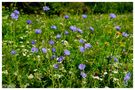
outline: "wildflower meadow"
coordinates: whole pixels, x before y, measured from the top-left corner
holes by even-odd
[[[46,3],[46,4],[40,7],[39,7],[41,12],[34,13],[24,13],[23,8],[19,9],[17,6],[13,6],[12,9],[3,5],[2,8],[2,87],[5,88],[107,88],[133,88],[133,12],[126,12],[122,13],[109,11],[105,13],[96,13],[94,12],[86,13],[90,10],[83,12],[77,12],[74,10],[75,13],[71,13],[66,11],[62,11],[59,15],[55,14],[51,14],[54,10],[53,6],[56,6],[55,1],[52,5]],[[54,9],[58,10],[58,6]],[[95,6],[91,8],[94,10]]]

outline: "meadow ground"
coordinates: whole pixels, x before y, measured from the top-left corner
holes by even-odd
[[[21,87],[28,88],[32,87],[44,88],[48,87],[51,88],[64,88],[68,87],[73,88],[102,88],[106,87],[117,88],[126,88],[124,87],[133,88],[133,15],[132,13],[120,15],[116,14],[116,18],[110,18],[109,14],[103,14],[89,15],[85,18],[80,15],[69,15],[69,18],[65,19],[64,16],[56,16],[48,17],[44,15],[28,15],[20,13],[18,20],[15,20],[10,17],[10,14],[3,14],[2,19],[2,86],[6,88],[9,87]],[[32,21],[26,21],[30,19]]]

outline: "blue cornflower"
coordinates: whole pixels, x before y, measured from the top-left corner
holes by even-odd
[[[58,58],[58,62],[62,62],[64,58],[65,57],[61,56]]]
[[[81,46],[80,48],[79,46],[80,52],[84,52],[85,50],[85,48]]]
[[[52,55],[51,58],[52,59],[56,58],[56,55]]]
[[[60,33],[59,35],[58,33],[56,36],[57,39],[60,39],[61,37]]]
[[[70,33],[67,31],[65,31],[65,35],[68,35]]]
[[[85,49],[93,47],[92,46],[92,45],[88,43],[84,45]]]
[[[33,40],[32,39],[31,44],[35,44],[37,43]]]
[[[33,22],[31,20],[27,20],[26,22],[27,24],[31,24]]]
[[[12,15],[10,15],[12,19],[13,19],[17,20],[19,16],[17,14],[13,13],[10,14]]]
[[[117,62],[118,62],[118,60],[115,56],[114,58],[114,61]]]
[[[18,10],[14,10],[13,13],[15,13],[17,15],[21,14],[20,13]]]
[[[64,55],[70,55],[70,51],[68,50],[64,50]]]
[[[58,64],[54,64],[53,67],[56,69],[58,69],[59,65]]]
[[[123,32],[122,35],[124,37],[128,37],[128,34],[125,32]]]
[[[111,19],[116,18],[116,15],[113,13],[112,13],[109,15]]]
[[[54,48],[52,48],[52,52],[56,52],[56,49]]]
[[[83,72],[81,72],[80,75],[84,78],[88,77],[87,76],[87,74]]]
[[[82,34],[83,32],[81,29],[77,28],[77,31]]]
[[[84,70],[86,66],[85,64],[79,64],[78,67],[80,70]]]
[[[34,54],[34,52],[38,52],[38,48],[34,47],[33,46],[31,50]]]
[[[80,43],[84,43],[86,42],[82,39],[80,39],[79,41]]]
[[[70,28],[69,26],[70,30],[72,30],[74,32],[78,29],[74,26],[70,26]]]
[[[42,48],[42,52],[45,53],[47,53],[47,49],[46,48]]]
[[[120,30],[121,29],[120,26],[116,26],[115,28],[116,30]]]
[[[64,18],[67,19],[70,17],[67,15],[65,15]]]
[[[54,24],[53,26],[52,24],[51,29],[55,29],[56,31],[57,28]]]
[[[131,77],[131,73],[129,72],[125,75],[124,79],[124,83],[126,87],[128,85],[128,81]]]
[[[49,11],[50,10],[49,6],[44,6],[43,9],[45,11]]]
[[[88,15],[84,14],[83,13],[82,18],[87,18],[87,16]]]
[[[42,33],[41,29],[36,29],[35,32],[37,34],[41,34]]]
[[[49,43],[50,45],[54,45],[54,41],[52,40],[50,40]]]
[[[94,28],[92,27],[88,28],[92,31],[94,31]]]
[[[15,49],[14,51],[13,49],[11,52],[12,55],[15,55],[16,53]]]

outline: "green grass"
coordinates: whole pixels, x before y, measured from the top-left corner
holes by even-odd
[[[78,15],[71,15],[69,19],[65,20],[63,17],[59,17],[55,16],[50,18],[43,15],[26,15],[20,14],[17,21],[11,19],[8,14],[3,14],[2,19],[2,62],[2,86],[7,88],[8,87],[12,87],[31,88],[29,87],[38,88],[68,88],[66,87],[75,88],[97,88],[95,87],[101,88],[105,87],[118,88],[122,88],[126,87],[131,88],[133,87],[133,14],[127,14],[119,15],[114,19],[110,19],[108,14],[90,15],[85,19]],[[58,57],[63,55],[65,49],[67,49],[71,52],[70,56],[66,56],[62,63],[60,63],[58,69],[53,68],[53,65],[57,63],[56,57],[54,60],[50,60],[50,58],[53,54],[51,51],[52,46],[48,43],[50,39],[54,40],[55,42],[56,53],[54,54]],[[79,52],[79,47],[84,45],[78,42],[80,38],[86,39],[86,43],[90,43],[92,46],[92,48],[88,49],[83,53]],[[81,63],[87,65],[84,71],[87,75],[86,79],[80,76],[80,71],[77,66]],[[83,34],[76,32],[72,32],[69,28],[72,24],[83,30]],[[124,86],[124,77],[127,72],[131,72],[131,78],[128,82],[128,86]],[[34,46],[31,43],[32,40],[37,40],[35,45],[39,49],[38,53],[32,53],[30,49]],[[113,58],[109,60],[106,58],[109,56],[118,57],[118,62],[114,62]],[[41,29],[42,33],[39,35],[35,34],[35,29]],[[42,53],[41,48],[43,47],[47,48],[48,50],[46,54]],[[123,37],[121,32],[126,32],[130,35],[127,37]],[[32,20],[32,25],[27,25],[26,22],[27,19]],[[62,35],[61,39],[57,40],[55,38],[58,33]],[[53,30],[50,28],[53,24],[57,26],[57,30]],[[120,31],[115,30],[116,25],[122,26]],[[16,50],[17,54],[11,55],[10,53],[12,49]],[[93,34],[89,29],[91,25],[94,29]],[[67,43],[63,45],[61,41],[66,39]],[[69,35],[65,35],[64,32],[65,30],[69,31]],[[92,78],[98,75],[99,79]],[[33,75],[33,78],[29,78],[30,75]],[[125,52],[122,51],[125,49]]]

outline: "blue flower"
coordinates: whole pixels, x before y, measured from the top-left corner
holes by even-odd
[[[54,45],[54,41],[52,40],[50,40],[49,43],[50,45]]]
[[[82,39],[80,39],[79,41],[80,43],[84,43],[86,42]]]
[[[49,11],[50,10],[49,6],[44,6],[43,9],[45,11]]]
[[[31,20],[27,20],[26,22],[27,24],[31,24],[33,22]]]
[[[11,52],[12,55],[15,55],[16,53],[15,49],[14,51],[13,49]]]
[[[111,19],[116,18],[116,15],[113,13],[112,13],[109,15]]]
[[[52,52],[56,52],[56,49],[54,48],[52,48]]]
[[[65,15],[64,18],[67,19],[70,17],[67,15]]]
[[[68,35],[70,33],[67,31],[65,31],[65,35]]]
[[[58,62],[62,62],[64,59],[63,55],[62,57],[61,55],[58,59]]]
[[[80,70],[84,70],[86,66],[85,64],[79,64],[78,67]]]
[[[116,26],[115,28],[116,30],[120,30],[121,29],[120,26]]]
[[[57,28],[54,24],[53,26],[52,24],[51,29],[55,29],[56,31]]]
[[[57,39],[60,39],[61,37],[60,33],[59,35],[58,33],[56,36]]]
[[[19,16],[17,14],[13,13],[10,14],[12,15],[10,15],[12,19],[13,19],[17,20]]]
[[[74,26],[70,26],[70,28],[69,26],[70,30],[72,30],[74,32],[78,29]]]
[[[124,85],[127,86],[128,85],[128,81],[131,77],[131,73],[129,72],[125,75],[124,80]]]
[[[88,28],[92,31],[94,31],[94,28],[92,27]]]
[[[20,13],[18,10],[14,10],[13,13],[15,13],[17,15],[21,14]]]
[[[56,69],[58,69],[59,65],[58,64],[54,64],[53,67]]]
[[[41,34],[42,33],[41,29],[36,29],[35,32],[37,34]]]
[[[31,44],[35,44],[37,43],[33,40],[32,39]]]
[[[70,51],[68,50],[64,50],[64,55],[70,55]]]
[[[81,29],[77,28],[77,31],[82,34],[83,32]]]
[[[83,72],[81,72],[80,75],[84,78],[88,77],[87,76],[87,74]]]
[[[88,15],[84,14],[83,13],[82,18],[87,18],[87,16]]]
[[[45,53],[47,53],[47,49],[46,48],[42,48],[42,52]]]
[[[31,50],[34,54],[35,51],[37,53],[38,52],[38,48],[34,47],[33,46]]]
[[[124,37],[128,37],[128,34],[125,32],[123,32],[122,35]]]
[[[81,46],[80,48],[79,46],[80,52],[84,52],[85,50],[85,48]]]
[[[84,45],[85,49],[93,47],[92,46],[92,45],[88,43]]]
[[[118,60],[115,56],[114,58],[114,61],[117,62],[118,62]]]
[[[52,55],[51,58],[52,59],[56,58],[56,55]]]

